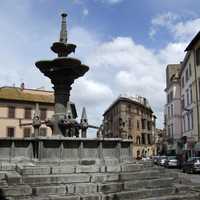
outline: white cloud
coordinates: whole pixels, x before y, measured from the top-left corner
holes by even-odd
[[[86,8],[84,8],[83,11],[83,15],[86,16],[89,14],[89,10]]]
[[[122,2],[124,0],[102,0],[102,1],[110,4],[114,4]]]
[[[150,29],[149,34],[150,38],[153,38],[159,30],[167,30],[175,40],[176,41],[183,42],[181,41],[188,42],[200,31],[200,18],[197,17],[192,19],[183,19],[183,17],[170,12],[168,12],[160,15],[158,15],[152,19],[151,23],[152,25]]]
[[[196,19],[185,21],[187,22],[179,22],[172,27],[171,32],[174,33],[175,38],[178,40],[187,41],[191,40],[194,36],[196,34],[200,31],[200,18],[196,18]]]
[[[82,61],[90,66],[90,70],[83,78],[76,80],[72,86],[71,99],[76,103],[80,116],[81,107],[86,105],[89,120],[93,124],[101,124],[102,115],[105,110],[120,93],[127,93],[144,96],[148,98],[154,110],[158,116],[158,123],[161,127],[162,121],[162,112],[165,101],[165,96],[163,90],[165,86],[165,68],[168,63],[179,62],[183,57],[185,43],[181,42],[174,43],[170,43],[164,48],[158,51],[154,49],[149,49],[142,45],[138,44],[130,37],[118,37],[108,41],[103,41],[97,33],[87,31],[84,27],[76,26],[69,29],[69,41],[77,44],[77,48],[75,56],[81,59]],[[23,13],[20,6],[18,13],[11,12],[8,19],[6,13],[0,13],[0,22],[2,31],[0,33],[0,48],[1,62],[0,69],[2,73],[0,75],[1,85],[11,85],[15,82],[18,86],[22,80],[27,86],[34,88],[42,86],[46,86],[47,89],[53,87],[48,79],[44,77],[34,65],[34,62],[40,59],[46,59],[55,57],[48,49],[53,41],[56,39],[59,34],[58,26],[54,27],[51,21],[34,23],[31,19],[30,13],[27,10]],[[156,24],[163,24],[161,19],[153,22]],[[173,16],[168,17],[174,21]],[[181,32],[182,28],[175,32]],[[21,16],[20,11],[23,15],[23,19]],[[23,24],[32,24],[27,26]]]
[[[171,26],[178,18],[178,16],[177,15],[170,12],[169,12],[162,14],[158,15],[154,18],[153,18],[151,23],[153,24],[151,25],[158,26]]]
[[[181,61],[184,55],[184,49],[185,43],[172,43],[168,44],[165,48],[155,53],[154,50],[148,49],[141,45],[135,43],[132,38],[124,37],[118,37],[110,41],[103,43],[94,51],[88,56],[87,63],[88,63],[95,68],[95,74],[93,74],[94,78],[106,82],[112,89],[115,96],[117,96],[121,93],[127,93],[135,95],[139,95],[144,96],[148,98],[154,110],[157,115],[161,115],[165,102],[165,96],[164,92],[165,84],[165,68],[167,64],[172,63],[176,63]],[[159,118],[158,124],[162,127],[162,122],[163,116],[158,116]]]

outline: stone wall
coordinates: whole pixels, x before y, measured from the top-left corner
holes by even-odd
[[[45,138],[39,137],[37,138],[33,138],[17,139],[12,138],[0,139],[0,160],[11,161],[30,161],[53,162],[63,161],[69,163],[74,164],[82,162],[95,162],[96,164],[99,162],[105,162],[105,160],[113,159],[117,160],[121,162],[132,159],[132,140],[125,140],[118,138],[91,139],[85,138],[71,138],[57,137]]]

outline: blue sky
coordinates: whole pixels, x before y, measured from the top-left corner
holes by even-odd
[[[200,29],[200,15],[199,10],[200,4],[200,0],[141,0],[139,1],[127,0],[17,0],[1,0],[0,5],[0,57],[1,61],[0,68],[1,72],[0,77],[0,86],[11,85],[19,86],[21,82],[25,82],[25,86],[29,88],[38,88],[43,87],[50,90],[52,86],[49,80],[42,75],[36,68],[34,64],[37,60],[44,59],[50,59],[56,56],[48,49],[54,41],[58,40],[60,28],[60,13],[64,11],[68,13],[68,33],[69,41],[78,45],[75,56],[90,66],[90,70],[85,77],[78,80],[74,83],[71,98],[77,104],[78,112],[80,113],[81,108],[84,104],[87,109],[89,120],[94,124],[100,124],[103,112],[112,102],[115,98],[121,94],[127,94],[131,96],[139,95],[147,97],[158,118],[157,123],[158,127],[163,127],[163,111],[166,97],[164,93],[165,83],[165,69],[167,64],[174,63],[178,63],[184,58],[184,49],[188,43]]]

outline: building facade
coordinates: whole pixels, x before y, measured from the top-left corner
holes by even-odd
[[[104,137],[113,137],[132,138],[134,143],[133,148],[133,154],[135,158],[146,156],[150,156],[155,155],[156,149],[155,150],[154,139],[155,127],[156,119],[151,108],[146,98],[141,97],[133,98],[134,97],[119,96],[114,102],[103,114],[104,118],[105,128],[105,133]]]
[[[23,85],[22,87],[1,87],[0,90],[0,137],[13,137],[18,138],[29,137],[33,136],[34,131],[32,125],[26,126],[21,126],[21,124],[32,123],[32,119],[35,113],[36,105],[39,107],[41,120],[43,121],[49,118],[53,115],[54,111],[54,97],[53,92],[43,90],[25,89]],[[43,124],[40,128],[40,136],[51,136],[51,129]]]
[[[199,154],[200,150],[200,109],[200,31],[192,40],[185,49],[186,53],[183,62],[181,62],[180,67],[179,73],[177,75],[177,82],[176,87],[180,89],[180,100],[178,104],[174,106],[174,112],[178,112],[180,109],[181,120],[174,122],[176,125],[181,124],[181,135],[179,131],[173,133],[178,136],[180,146],[183,152],[185,152],[188,157],[192,156],[196,154]],[[167,131],[167,135],[169,135],[168,122],[169,122],[168,117],[168,112],[165,106],[165,118],[166,120],[165,127]],[[167,84],[167,89],[165,90],[167,95],[169,94],[169,89]],[[174,135],[172,139],[175,139]]]
[[[181,64],[171,64],[167,66],[166,71],[166,90],[165,88],[166,96],[166,102],[167,102],[165,106],[165,126],[166,134],[168,142],[168,150],[175,151],[178,149],[177,144],[182,135],[181,118],[181,97],[180,78]]]

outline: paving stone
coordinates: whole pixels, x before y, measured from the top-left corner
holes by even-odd
[[[162,179],[158,179],[142,180],[128,181],[124,182],[124,189],[127,190],[137,190],[143,188],[153,188],[168,187],[168,186],[173,184],[174,182],[174,178],[160,178]]]
[[[47,186],[43,186],[33,187],[32,190],[33,195],[40,196],[38,195],[51,194],[65,194],[66,192],[66,187],[63,185],[50,186],[48,184]]]
[[[30,175],[23,177],[23,179],[24,183],[32,185],[54,184],[62,184],[82,182],[89,182],[90,180],[90,175],[88,174],[60,174],[56,175]]]
[[[119,192],[123,190],[123,183],[119,183],[118,182],[114,183],[110,183],[100,184],[98,186],[98,191],[104,193],[104,194],[109,193]]]
[[[49,195],[49,200],[80,200],[80,196],[76,195],[62,195],[64,196],[60,195]]]
[[[113,159],[105,158],[104,161],[106,166],[109,165],[113,165],[111,166],[118,165],[119,164],[119,160],[117,159]]]
[[[198,194],[187,194],[181,195],[183,194],[180,194],[176,195],[168,195],[160,197],[155,197],[151,198],[150,196],[150,198],[140,199],[141,200],[198,200],[200,199],[200,195]]]
[[[102,195],[102,200],[139,200],[143,198],[156,197],[165,196],[167,194],[172,194],[174,190],[172,189],[174,188],[160,188],[158,189],[154,189],[140,190],[134,191],[120,192],[104,195]]]
[[[64,166],[53,166],[52,169],[52,174],[63,174],[74,173],[75,171],[75,167],[73,166],[66,165]]]
[[[5,178],[5,176],[7,172],[5,171],[0,171],[0,180]]]
[[[96,174],[92,174],[91,177],[91,182],[100,183],[109,182],[118,181],[119,179],[119,174],[113,173],[100,173]]]
[[[129,165],[125,164],[121,166],[121,171],[124,172],[130,172],[141,171],[143,169],[143,165],[141,164],[127,164]]]
[[[75,193],[79,193],[83,194],[90,193],[96,193],[97,191],[97,184],[91,183],[82,183],[80,184],[76,184],[75,187]]]
[[[5,175],[5,178],[9,186],[10,185],[17,184],[21,184],[22,183],[22,179],[21,175],[20,175],[16,172],[12,171],[14,172],[11,171],[9,173],[8,171]]]
[[[106,172],[120,172],[121,170],[121,169],[120,165],[116,165],[112,166],[113,165],[110,165],[106,166]]]
[[[154,170],[149,171],[151,170],[148,171],[143,171],[139,172],[135,173],[137,172],[129,173],[131,172],[125,173],[121,173],[120,176],[120,180],[136,180],[145,179],[160,178],[164,175],[159,172],[160,171]]]
[[[67,184],[66,187],[66,193],[71,194],[75,193],[75,185],[71,184]]]
[[[101,195],[99,194],[88,194],[90,195],[86,194],[88,195],[81,195],[81,200],[101,200]]]
[[[23,166],[17,165],[16,169],[18,173],[19,172],[22,175],[43,175],[50,174],[51,171],[49,166]]]
[[[5,196],[15,197],[16,196],[27,196],[32,194],[32,188],[30,186],[26,185],[17,185],[15,186],[3,187],[1,188],[3,193],[4,193]]]
[[[15,163],[1,162],[0,165],[0,171],[14,171],[16,168],[16,164]]]
[[[95,165],[84,165],[86,166],[82,165],[78,165],[80,166],[76,166],[76,173],[91,173],[100,172],[100,170],[99,166]]]

